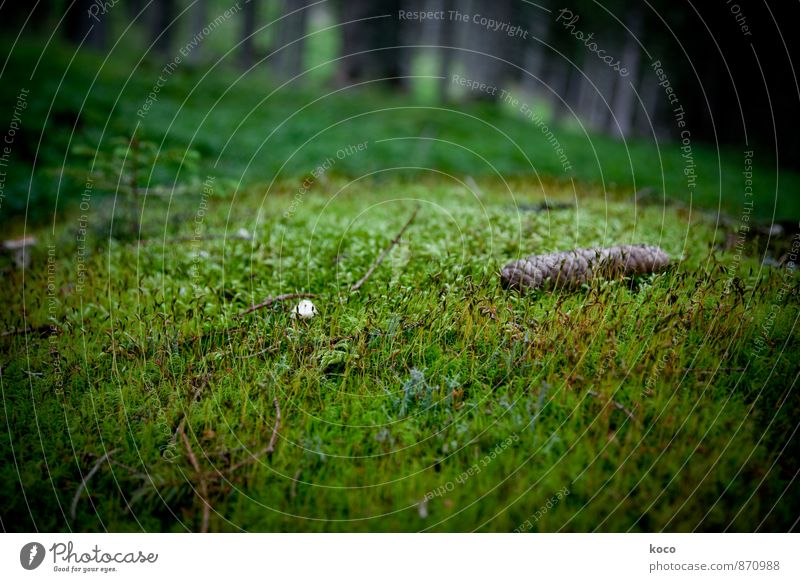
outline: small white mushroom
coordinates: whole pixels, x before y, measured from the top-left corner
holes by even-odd
[[[317,309],[313,302],[307,299],[303,299],[295,307],[292,312],[292,317],[298,317],[304,319],[309,319],[318,313]]]
[[[428,501],[427,496],[417,504],[419,517],[422,519],[426,519],[428,516]]]
[[[2,250],[11,255],[14,265],[20,269],[25,269],[29,267],[30,263],[30,252],[29,248],[35,245],[37,241],[35,237],[24,237],[24,238],[12,240],[5,240],[2,244]]]

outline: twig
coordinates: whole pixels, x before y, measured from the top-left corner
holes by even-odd
[[[276,443],[281,420],[281,412],[278,401],[276,396],[273,401],[276,411],[276,418],[275,423],[268,447],[268,452],[271,453],[274,451],[274,447]]]
[[[277,440],[278,433],[281,423],[281,412],[277,397],[275,397],[273,402],[276,410],[276,418],[275,422],[268,446],[257,453],[231,467],[228,471],[231,474],[242,467],[250,464],[260,457],[266,454],[272,454]]]
[[[113,449],[105,454],[97,460],[92,468],[82,480],[74,496],[71,504],[70,513],[73,520],[76,519],[77,510],[77,506],[84,488],[85,489],[88,482],[99,470],[103,462],[109,459],[111,455],[115,454],[119,449]]]
[[[183,427],[183,422],[177,427],[187,451],[187,456],[198,476],[200,489],[203,502],[203,512],[200,533],[208,533],[211,506],[209,500],[208,489],[206,481],[197,459],[191,447],[191,445]]]
[[[0,333],[0,337],[6,337],[10,336],[36,333],[42,335],[48,333],[52,334],[61,331],[58,327],[53,324],[47,324],[34,327],[16,328],[6,330]]]
[[[302,464],[294,474],[290,488],[290,497],[293,501],[297,494],[297,483],[301,475],[302,471]]]
[[[132,467],[115,460],[110,459],[110,463],[113,465],[118,466],[128,471],[132,477],[135,477],[144,480],[151,480],[152,478],[149,474],[143,473],[138,471]]]
[[[365,283],[375,270],[383,261],[388,254],[399,242],[402,236],[411,224],[414,221],[419,210],[419,206],[417,206],[408,220],[389,245],[381,253],[361,279],[351,286],[350,291],[355,292]]]
[[[614,400],[609,400],[610,403],[619,410],[626,414],[629,419],[635,422],[637,421],[634,415],[630,410],[620,403]],[[598,398],[601,398],[601,396],[597,391],[588,391],[588,395]]]
[[[746,369],[743,367],[722,367],[715,369],[700,369],[688,367],[683,370],[689,372],[695,372],[699,374],[713,374],[720,373],[725,371],[734,372],[740,372]]]
[[[330,345],[334,345],[337,343],[344,341],[351,341],[357,339],[360,335],[365,334],[369,335],[371,337],[383,337],[389,333],[378,329],[371,329],[363,328],[352,334],[343,336],[335,336],[327,340]],[[401,331],[407,331],[418,327],[427,322],[432,321],[429,317],[426,321],[422,319],[409,323],[403,324]]]
[[[288,294],[284,294],[272,297],[269,297],[259,304],[255,304],[246,310],[238,314],[237,317],[241,317],[262,308],[267,307],[275,303],[288,300],[302,298],[313,298],[318,296],[312,293],[290,293]]]
[[[25,334],[33,332],[33,328],[27,327],[29,328],[16,328],[4,331],[0,333],[0,337],[5,337],[13,335]]]
[[[258,352],[250,354],[242,355],[241,356],[237,355],[235,357],[239,359],[244,359],[256,357],[268,353],[274,352],[278,349],[275,347],[270,347]]]
[[[473,177],[468,175],[465,180],[470,189],[474,191],[478,198],[486,198],[482,190]]]

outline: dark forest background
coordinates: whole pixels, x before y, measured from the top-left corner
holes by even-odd
[[[171,123],[165,143],[194,148],[207,158],[227,149],[215,165],[239,181],[271,179],[277,171],[305,173],[319,158],[297,156],[287,167],[266,160],[242,169],[237,161],[263,145],[263,138],[301,104],[336,89],[346,89],[335,116],[332,105],[315,114],[317,122],[334,123],[365,94],[370,102],[459,105],[474,115],[495,124],[503,106],[498,93],[470,91],[451,82],[454,74],[525,96],[568,144],[569,132],[595,135],[594,149],[612,151],[614,142],[658,144],[681,139],[675,116],[652,66],[658,60],[683,108],[698,162],[705,159],[711,170],[730,154],[732,164],[740,165],[742,150],[756,150],[756,162],[765,168],[761,189],[775,198],[780,185],[774,168],[800,168],[800,140],[796,126],[800,90],[792,59],[797,50],[797,3],[752,1],[670,2],[659,0],[638,2],[578,0],[565,5],[550,1],[480,0],[375,0],[371,1],[243,0],[64,1],[42,0],[25,5],[5,3],[0,10],[5,47],[3,111],[12,110],[18,86],[33,86],[33,108],[17,141],[15,154],[52,174],[71,165],[65,149],[84,142],[100,149],[110,136],[131,136],[139,122],[141,136],[162,140],[164,123]],[[571,150],[578,177],[656,187],[664,174],[668,192],[681,189],[670,166],[648,175],[616,177],[612,161],[583,159],[587,144]],[[33,181],[28,170],[9,177],[8,197],[18,190],[23,194],[5,205],[12,215],[47,197],[54,187],[37,168]],[[165,81],[152,113],[137,121],[136,114],[163,68],[184,51],[187,55]],[[247,132],[234,117],[251,108],[267,108],[258,136],[230,136],[230,131]],[[407,127],[421,134],[442,136],[455,127],[432,116]],[[721,173],[706,177],[708,205],[715,206],[730,188]],[[580,30],[630,73],[623,78],[575,36]],[[279,160],[287,159],[282,146],[296,146],[305,129],[295,123],[284,141],[267,147]],[[794,216],[793,196],[784,196],[782,202],[761,205],[760,215]],[[510,36],[472,21],[475,14],[516,26],[526,33]],[[397,17],[401,11],[444,11],[444,20],[417,20]],[[507,156],[498,163],[499,171],[524,172]],[[429,160],[430,164],[463,172],[457,161]],[[559,174],[559,164],[539,160],[544,174]],[[579,17],[570,29],[559,15],[563,9]],[[650,159],[653,151],[637,152],[635,145],[625,155]],[[187,116],[202,110],[206,118],[182,125]],[[212,117],[226,119],[215,128],[207,113],[210,104],[216,107]],[[449,18],[449,10],[468,15],[467,21]],[[244,101],[269,94],[269,102]]]

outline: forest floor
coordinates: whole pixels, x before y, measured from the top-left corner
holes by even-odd
[[[789,530],[800,516],[798,401],[798,276],[774,263],[791,253],[795,238],[771,261],[763,261],[764,241],[751,238],[739,251],[724,245],[729,230],[712,215],[678,204],[633,204],[632,193],[609,194],[589,184],[542,181],[367,176],[352,182],[330,175],[301,195],[297,179],[238,190],[208,183],[204,195],[152,199],[132,210],[112,198],[95,199],[89,224],[75,207],[53,227],[34,231],[40,241],[24,274],[3,258],[0,302],[19,307],[0,314],[0,387],[8,438],[0,444],[3,529],[146,531],[472,531],[740,531]],[[502,290],[497,273],[504,263],[529,253],[625,243],[659,244],[675,261],[666,273],[584,286],[577,291],[518,293]],[[319,315],[306,321],[292,318],[293,299],[240,315],[249,305],[283,293],[312,293]],[[385,260],[357,292],[349,291],[418,207],[416,218]]]

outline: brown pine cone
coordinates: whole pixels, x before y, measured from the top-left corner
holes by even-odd
[[[595,277],[611,278],[662,271],[669,264],[669,256],[659,247],[644,245],[622,245],[605,248],[594,248],[578,249],[541,255],[533,255],[510,263],[501,270],[501,282],[503,287],[523,290],[540,288],[576,288]]]

